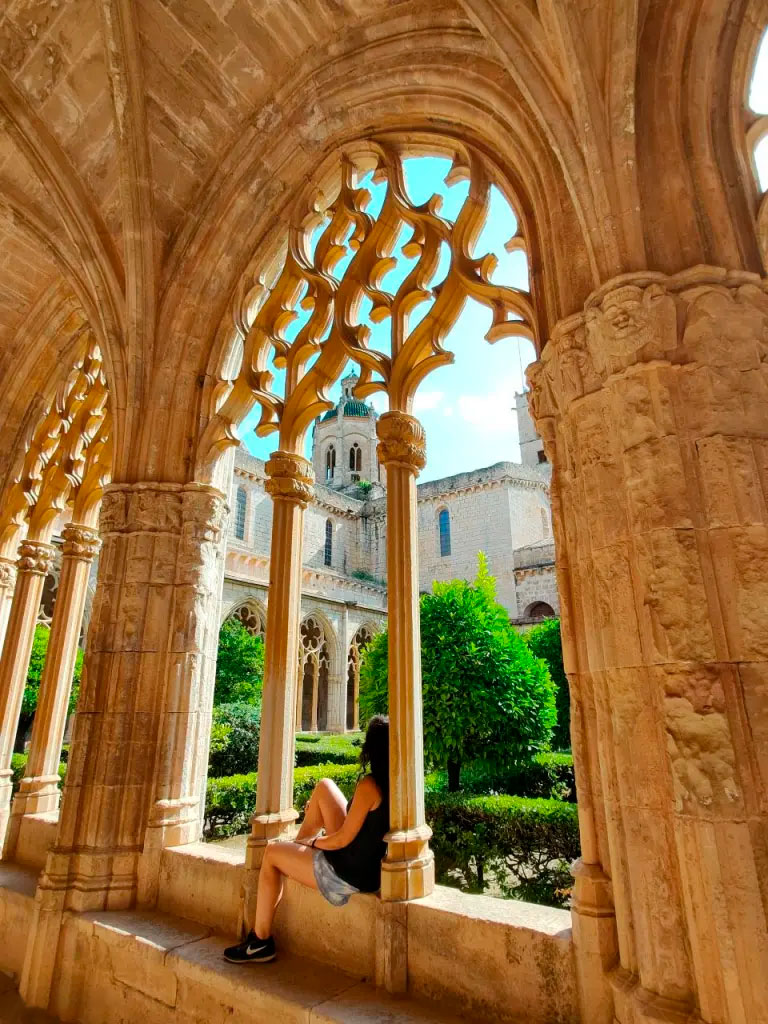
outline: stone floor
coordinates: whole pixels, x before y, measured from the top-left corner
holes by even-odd
[[[14,978],[0,971],[0,1024],[56,1024],[56,1019],[41,1010],[31,1010],[24,1007],[18,995]]]

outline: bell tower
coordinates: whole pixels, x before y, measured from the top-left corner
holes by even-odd
[[[385,486],[384,470],[378,463],[376,426],[377,414],[371,405],[354,397],[354,389],[359,379],[353,372],[341,381],[342,394],[338,404],[316,421],[313,436],[313,465],[317,482],[338,490],[359,491],[358,484],[368,482]]]

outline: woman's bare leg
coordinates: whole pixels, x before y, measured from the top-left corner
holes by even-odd
[[[297,835],[297,840],[303,840],[317,834],[323,827],[328,834],[338,831],[346,818],[347,802],[339,787],[330,779],[321,779],[317,784],[306,807],[304,819]]]
[[[314,851],[309,847],[290,842],[268,844],[259,873],[254,931],[258,938],[263,939],[270,937],[275,913],[283,893],[285,877],[291,878],[310,888],[317,888],[314,874],[313,861]]]

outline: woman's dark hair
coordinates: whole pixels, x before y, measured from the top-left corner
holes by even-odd
[[[368,725],[360,756],[360,762],[364,770],[368,770],[385,798],[388,798],[389,788],[389,720],[387,716],[381,715],[373,716]]]

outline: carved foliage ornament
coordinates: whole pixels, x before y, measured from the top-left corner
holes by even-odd
[[[492,324],[485,338],[492,342],[509,335],[533,337],[534,316],[530,293],[491,281],[497,261],[493,253],[475,258],[473,251],[488,216],[494,170],[485,158],[468,147],[453,143],[453,163],[445,184],[469,181],[468,194],[454,220],[440,216],[442,197],[434,194],[424,205],[413,204],[406,186],[403,161],[407,153],[395,139],[380,138],[341,152],[338,168],[338,190],[330,203],[321,196],[299,196],[293,211],[283,266],[270,289],[261,278],[244,278],[237,291],[233,318],[243,346],[242,365],[235,380],[222,383],[216,397],[217,409],[201,442],[202,459],[237,441],[236,427],[257,402],[261,404],[260,436],[279,429],[281,450],[300,451],[303,435],[314,418],[332,406],[326,394],[351,359],[360,367],[356,395],[362,399],[378,391],[388,394],[390,409],[409,412],[418,385],[431,370],[454,360],[442,345],[469,298],[492,310]],[[358,184],[372,170],[372,185],[385,187],[380,212],[373,214],[372,192]],[[400,284],[387,288],[385,278],[405,258],[412,262]],[[284,395],[275,391],[269,362],[286,373]],[[449,257],[447,273],[439,284],[432,284],[446,251]],[[525,250],[524,238],[518,233],[506,244],[507,251]],[[294,338],[289,330],[300,315],[306,318]],[[420,320],[411,315],[426,303],[429,308]]]
[[[25,540],[20,545],[17,565],[19,572],[38,574],[44,576],[48,574],[53,564],[55,551],[52,546],[43,542]]]
[[[377,433],[379,438],[378,451],[379,460],[384,466],[401,465],[417,474],[426,464],[426,442],[424,429],[417,419],[404,413],[390,412],[382,415],[377,422]]]
[[[82,526],[70,524],[63,530],[63,555],[70,557],[89,561],[93,559],[98,552],[101,545],[97,530]]]
[[[314,491],[314,474],[311,464],[303,457],[284,452],[275,452],[266,464],[267,477],[266,490],[272,497],[296,502],[305,506],[311,501]]]

